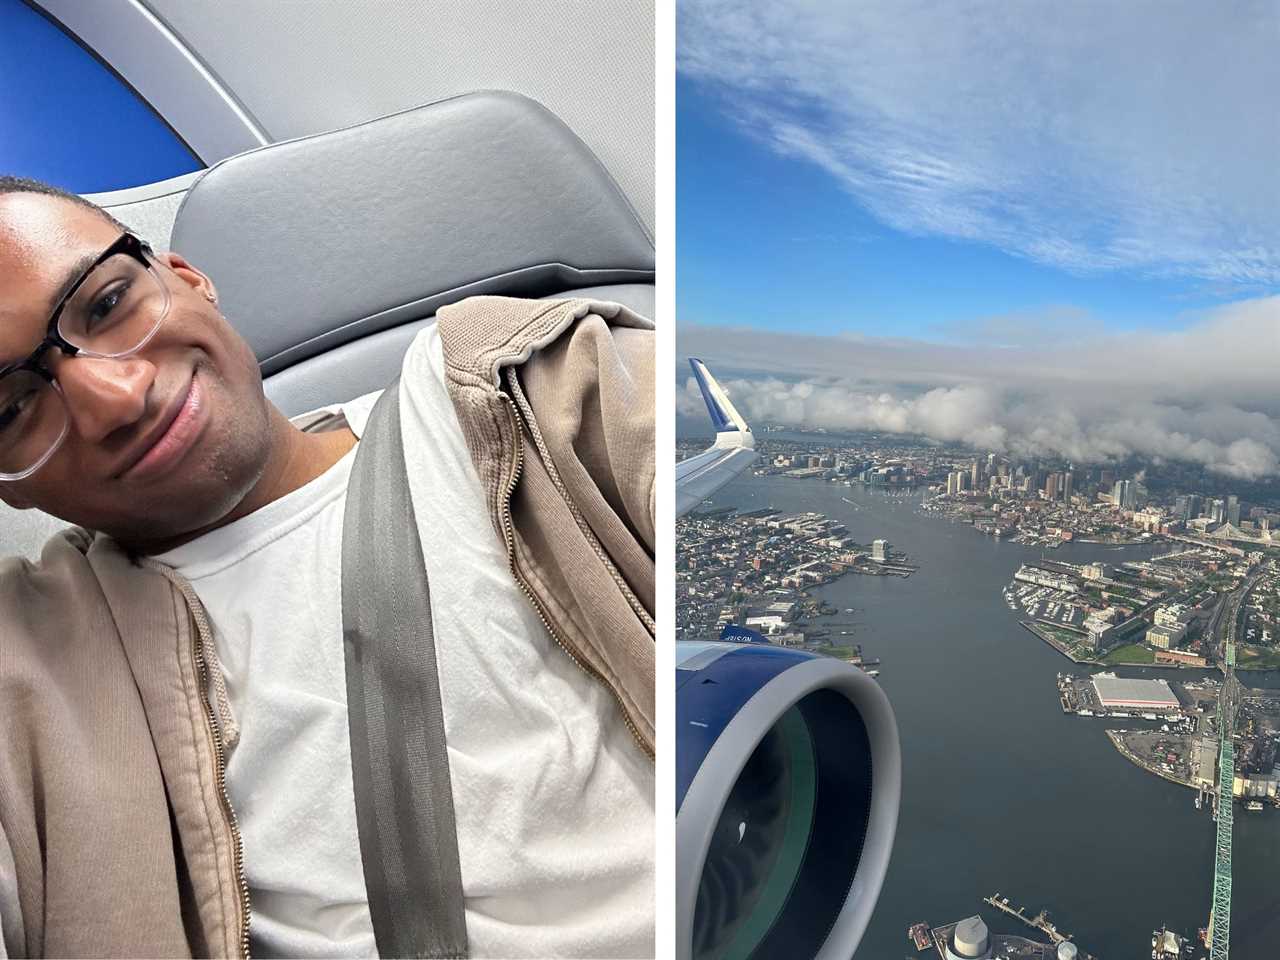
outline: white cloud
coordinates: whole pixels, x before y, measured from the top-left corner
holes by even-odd
[[[803,0],[773,0],[746,5],[734,0],[683,0],[678,13],[680,71],[714,85],[737,120],[780,153],[804,159],[826,170],[878,219],[901,231],[985,242],[1017,255],[1078,272],[1118,268],[1231,283],[1280,284],[1280,184],[1274,161],[1280,154],[1280,116],[1274,97],[1280,86],[1280,6],[1265,2],[1222,6],[1197,3],[933,3],[922,0],[845,4]]]
[[[1040,341],[1029,335],[1015,348],[997,349],[981,343],[958,346],[867,337],[811,336],[682,324],[678,332],[679,356],[695,355],[707,360],[748,420],[818,427],[917,434],[1025,456],[1062,456],[1084,464],[1132,457],[1198,462],[1212,471],[1247,481],[1280,474],[1280,296],[1234,304],[1197,316],[1185,331],[1136,335],[1095,334],[1066,344],[1033,316],[1024,317],[1028,331],[1046,330]],[[677,411],[691,417],[706,417],[696,388],[690,379],[678,396]],[[1005,324],[995,323],[996,336],[1005,336]]]

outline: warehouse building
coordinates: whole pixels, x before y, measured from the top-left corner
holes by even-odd
[[[1179,701],[1165,680],[1152,680],[1119,678],[1112,674],[1099,674],[1093,678],[1093,683],[1100,705],[1105,709],[1128,709],[1153,712],[1167,712],[1180,710]]]

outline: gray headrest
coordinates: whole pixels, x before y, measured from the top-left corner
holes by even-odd
[[[268,146],[215,164],[191,189],[177,215],[170,245],[214,280],[224,312],[253,347],[267,375],[355,339],[433,314],[437,307],[473,294],[496,293],[534,297],[594,284],[653,282],[654,243],[623,194],[590,150],[561,122],[538,103],[512,93],[486,92],[461,96],[337,131]]]

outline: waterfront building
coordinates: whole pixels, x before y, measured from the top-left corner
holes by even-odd
[[[1218,744],[1216,736],[1205,734],[1196,741],[1195,750],[1196,761],[1193,770],[1192,780],[1195,786],[1211,790],[1216,785],[1216,765],[1218,753]]]
[[[1099,702],[1104,709],[1124,709],[1173,712],[1180,709],[1179,701],[1166,681],[1122,678],[1117,677],[1112,673],[1097,674],[1092,681]]]
[[[1135,511],[1133,518],[1133,523],[1136,528],[1148,532],[1159,532],[1164,519],[1159,507],[1150,507],[1143,510]]]
[[[1024,564],[1019,569],[1013,579],[1072,594],[1079,593],[1078,584],[1071,577],[1030,565]]]
[[[1192,667],[1205,667],[1207,662],[1204,656],[1183,650],[1155,650],[1155,663],[1177,664]]]
[[[959,922],[955,927],[949,942],[946,946],[946,960],[985,960],[992,957],[990,936],[987,926],[980,916],[975,915]]]
[[[881,539],[875,539],[872,545],[872,559],[877,562],[884,562],[890,559],[891,544],[887,540]]]
[[[1116,626],[1094,614],[1084,621],[1083,627],[1086,631],[1091,648],[1097,652],[1103,651],[1111,644],[1116,632]]]
[[[1101,562],[1094,562],[1083,565],[1082,570],[1083,577],[1088,580],[1093,580],[1108,579],[1111,574],[1111,569],[1109,565]]]

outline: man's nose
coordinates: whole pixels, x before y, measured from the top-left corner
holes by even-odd
[[[72,429],[84,440],[91,443],[99,443],[117,429],[135,424],[144,417],[147,405],[147,395],[156,375],[155,366],[137,354],[121,358],[109,359],[81,357],[63,357],[52,371],[64,396]]]

